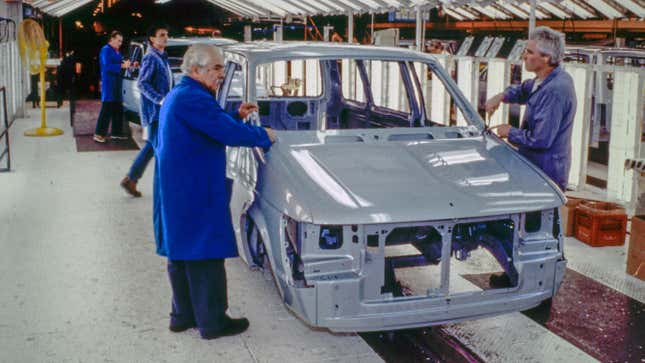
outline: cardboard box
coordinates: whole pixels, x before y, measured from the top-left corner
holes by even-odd
[[[574,236],[575,209],[578,204],[586,200],[584,199],[571,197],[567,197],[567,203],[561,207],[560,211],[561,219],[561,227],[563,228],[564,236],[569,237]]]
[[[645,281],[645,215],[641,215],[639,216],[634,216],[632,220],[629,243],[627,262],[627,273],[640,279]]]

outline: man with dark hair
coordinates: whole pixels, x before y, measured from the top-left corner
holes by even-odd
[[[101,72],[101,98],[102,104],[97,123],[95,133],[93,138],[95,142],[104,143],[107,141],[107,133],[111,120],[112,128],[112,137],[116,139],[123,139],[127,138],[122,129],[123,118],[122,97],[122,79],[120,73],[121,69],[130,67],[130,61],[126,60],[124,61],[119,49],[122,45],[123,39],[122,33],[116,30],[111,33],[109,42],[101,50],[99,56],[99,61]]]
[[[160,107],[173,85],[173,75],[168,60],[168,56],[165,50],[168,39],[168,27],[163,25],[156,25],[149,28],[147,33],[149,44],[148,49],[142,60],[137,84],[141,94],[141,104],[140,115],[141,125],[147,128],[148,137],[145,144],[134,161],[128,173],[121,182],[121,186],[133,197],[140,197],[141,193],[136,188],[137,182],[143,174],[150,160],[154,155],[154,144],[156,140]]]

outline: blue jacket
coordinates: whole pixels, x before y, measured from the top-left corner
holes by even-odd
[[[99,61],[101,73],[101,101],[105,102],[122,100],[122,87],[121,66],[123,59],[122,55],[108,44],[107,44],[101,48],[99,56]]]
[[[226,178],[226,146],[257,146],[268,148],[272,144],[264,128],[247,124],[233,118],[220,107],[211,93],[203,85],[185,75],[177,86],[168,94],[161,108],[155,155],[158,172],[159,218],[155,218],[155,234],[158,253],[172,260],[190,260],[235,257],[237,253],[229,206],[232,181]]]
[[[137,84],[141,94],[141,104],[140,117],[142,126],[147,126],[152,123],[158,121],[161,102],[169,92],[174,83],[171,70],[168,61],[168,57],[166,52],[161,52],[154,47],[150,46],[142,61]]]
[[[524,81],[521,85],[508,87],[504,93],[504,102],[526,104],[526,109],[522,123],[521,128],[510,128],[508,140],[519,147],[519,152],[542,170],[564,191],[567,184],[571,161],[571,134],[577,103],[573,81],[570,75],[558,65],[532,93],[535,79]]]

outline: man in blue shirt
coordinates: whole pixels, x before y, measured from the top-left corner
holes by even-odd
[[[508,87],[505,91],[489,99],[486,104],[486,111],[491,115],[502,103],[518,103],[527,106],[520,129],[506,124],[494,127],[500,137],[507,138],[513,144],[517,145],[521,154],[537,166],[565,192],[571,161],[571,136],[577,101],[572,77],[560,66],[565,50],[564,35],[547,27],[536,27],[529,39],[523,57],[526,70],[537,74],[534,79],[526,80],[520,85]]]
[[[228,307],[224,259],[237,256],[237,251],[229,205],[231,194],[232,181],[226,178],[226,146],[261,147],[268,150],[275,138],[271,130],[251,125],[241,120],[257,110],[257,104],[242,103],[236,115],[231,116],[223,110],[213,96],[224,79],[224,58],[221,50],[211,45],[195,44],[186,51],[181,68],[185,75],[180,82],[167,96],[160,110],[159,131],[155,146],[155,184],[153,214],[157,253],[168,258],[168,272],[173,294],[169,329],[175,333],[198,326],[202,338],[209,339],[242,333],[250,326],[247,318],[232,319],[225,313]]]
[[[154,156],[153,145],[157,135],[159,112],[163,100],[174,84],[172,72],[168,60],[168,56],[165,50],[168,40],[168,30],[166,26],[159,25],[151,27],[148,31],[148,38],[150,45],[142,60],[137,85],[141,95],[140,119],[142,127],[147,127],[148,133],[148,138],[133,163],[127,175],[120,184],[129,194],[135,197],[140,197],[141,193],[136,188],[137,183],[143,174],[150,160]]]
[[[104,143],[107,141],[107,133],[111,120],[112,126],[112,137],[116,139],[127,139],[127,135],[123,131],[122,85],[121,70],[130,66],[130,61],[124,61],[119,49],[123,41],[123,37],[121,33],[115,30],[111,34],[109,42],[101,50],[99,56],[99,61],[101,72],[101,98],[102,104],[93,138],[95,142]]]

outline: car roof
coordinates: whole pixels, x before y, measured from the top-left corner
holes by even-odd
[[[640,57],[645,57],[645,50],[634,48],[609,48],[601,51],[603,55],[617,56]]]
[[[257,41],[255,42],[236,43],[225,47],[225,51],[243,55],[249,62],[258,63],[262,63],[279,60],[312,58],[316,59],[325,58],[362,58],[367,59],[372,58],[386,60],[404,60],[430,62],[436,62],[436,58],[432,55],[402,48],[391,47],[369,46],[354,44],[322,42],[277,42]]]
[[[228,45],[238,43],[235,40],[226,38],[204,37],[182,37],[178,38],[169,38],[168,41],[167,46],[178,46],[195,44],[199,43],[203,44],[222,45]]]
[[[565,49],[565,53],[568,54],[576,53],[591,54],[597,53],[605,49],[606,49],[606,47],[598,46],[567,46]]]

